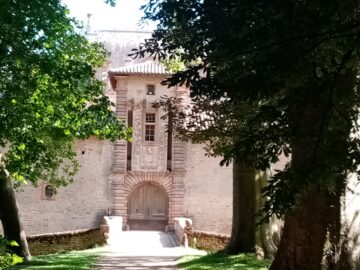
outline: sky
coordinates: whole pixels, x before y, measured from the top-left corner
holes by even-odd
[[[139,25],[139,21],[143,15],[143,13],[140,9],[141,5],[146,4],[148,0],[116,0],[116,6],[112,7],[104,2],[104,0],[61,0],[70,10],[70,15],[77,18],[78,20],[83,21],[85,26],[87,21],[87,14],[91,14],[90,24],[92,31],[101,30],[140,30],[138,29],[148,30],[155,29],[154,24],[150,24],[142,27]]]

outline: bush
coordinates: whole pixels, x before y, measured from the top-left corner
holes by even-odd
[[[0,236],[0,269],[3,269],[9,266],[14,265],[23,261],[23,258],[18,256],[9,249],[9,247],[16,246],[18,246],[18,243],[15,241],[10,241],[5,238]]]

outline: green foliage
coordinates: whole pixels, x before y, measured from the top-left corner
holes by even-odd
[[[116,0],[105,0],[105,3],[110,4],[108,5],[115,6],[116,4]]]
[[[179,49],[174,51],[173,50],[172,54],[162,57],[161,63],[165,66],[166,69],[172,73],[176,73],[179,72],[184,71],[188,68],[199,65],[203,61],[199,58],[189,61],[183,60],[182,57],[183,53],[184,53],[182,49]],[[136,51],[138,50],[134,49],[132,50],[136,52],[133,54],[131,54],[132,56],[137,55]]]
[[[360,157],[360,141],[357,122],[360,97],[358,82],[358,64],[360,56],[360,18],[359,1],[342,0],[322,1],[238,1],[211,1],[192,0],[180,1],[164,0],[160,1],[150,0],[144,8],[145,18],[158,22],[158,27],[151,39],[145,41],[134,54],[141,57],[148,53],[159,60],[174,55],[186,63],[201,59],[196,65],[188,65],[185,70],[177,72],[163,83],[172,86],[184,83],[189,86],[194,103],[191,121],[187,121],[188,133],[184,132],[185,138],[195,142],[207,142],[210,155],[222,155],[226,164],[236,158],[257,169],[267,169],[284,154],[293,157],[282,172],[273,177],[264,193],[268,200],[265,206],[265,217],[275,214],[280,216],[295,203],[298,195],[311,187],[332,196],[339,180],[349,173],[359,173]]]
[[[169,72],[173,73],[185,70],[185,64],[178,58],[174,58],[172,59],[168,57],[164,59],[161,62],[164,66]]]
[[[19,246],[17,242],[13,241],[10,241],[3,237],[1,237],[0,240],[0,269],[3,269],[12,265],[14,265],[23,262],[23,259],[11,251],[12,250],[8,248],[10,247]]]
[[[35,185],[39,179],[48,181],[55,187],[66,185],[72,179],[78,168],[73,149],[74,139],[85,139],[91,136],[107,139],[127,138],[131,132],[115,116],[111,109],[113,105],[103,93],[104,84],[95,78],[95,68],[103,65],[108,54],[102,44],[89,42],[78,27],[76,21],[68,17],[69,11],[57,0],[43,1],[37,0],[29,2],[2,0],[0,4],[2,8],[0,14],[0,146],[5,153],[4,160],[7,169],[18,184],[30,182]]]
[[[182,269],[187,270],[205,270],[209,269],[226,270],[245,270],[243,269],[252,270],[264,270],[269,268],[270,262],[266,260],[258,260],[254,254],[243,254],[232,256],[220,252],[218,253],[211,254],[204,256],[199,257],[197,256],[188,256],[183,258],[179,260],[178,266]]]

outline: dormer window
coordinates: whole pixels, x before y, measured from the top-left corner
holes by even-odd
[[[150,84],[148,85],[147,86],[147,95],[155,95],[155,85]]]

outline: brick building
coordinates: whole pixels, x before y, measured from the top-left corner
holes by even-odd
[[[219,159],[205,157],[205,152],[202,145],[195,145],[178,141],[175,136],[166,130],[167,121],[160,119],[164,112],[159,108],[155,108],[151,105],[165,95],[181,97],[184,103],[189,103],[188,90],[180,87],[169,88],[160,84],[168,75],[163,66],[148,59],[137,61],[129,61],[127,54],[150,33],[145,32],[115,31],[102,31],[90,37],[97,40],[104,41],[105,45],[112,53],[108,66],[98,72],[106,83],[106,93],[116,105],[115,114],[133,128],[133,137],[131,143],[121,140],[114,143],[93,138],[76,142],[76,149],[81,167],[73,183],[64,188],[60,188],[56,195],[52,194],[45,181],[37,187],[25,186],[24,191],[17,194],[21,216],[26,232],[30,235],[92,228],[100,226],[103,216],[108,214],[122,216],[125,228],[147,230],[164,230],[173,226],[173,217],[192,217],[195,229],[229,234],[231,228],[232,198],[232,168],[219,166]]]

